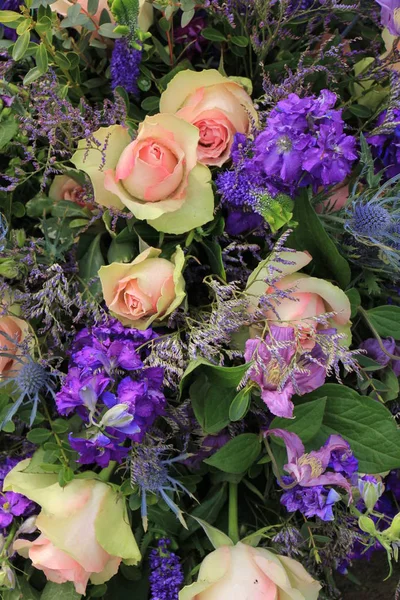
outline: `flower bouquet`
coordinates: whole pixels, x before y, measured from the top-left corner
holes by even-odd
[[[381,555],[391,575],[400,547],[400,102],[400,2],[396,0],[139,0],[1,0],[0,21],[0,583],[2,600],[228,600],[310,600],[339,598],[344,574],[353,582],[354,599],[363,586],[354,576],[355,566]]]

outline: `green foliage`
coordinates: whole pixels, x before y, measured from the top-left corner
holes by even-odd
[[[307,250],[313,258],[312,264],[313,268],[313,275],[323,278],[332,278],[343,288],[347,287],[351,278],[350,268],[346,260],[342,257],[334,243],[328,235],[322,225],[309,200],[307,191],[305,191],[295,199],[294,205],[293,218],[298,224],[288,241],[288,245],[298,250]]]
[[[259,435],[247,433],[238,436],[232,439],[219,450],[209,458],[204,461],[207,464],[227,473],[240,474],[246,472],[254,462],[260,453],[261,447],[261,440]]]
[[[83,597],[76,592],[73,584],[69,582],[60,585],[52,582],[48,582],[45,587],[40,597],[40,600],[79,600]]]
[[[378,306],[367,311],[368,319],[381,337],[392,337],[397,340],[400,340],[400,307],[387,305],[388,306]]]

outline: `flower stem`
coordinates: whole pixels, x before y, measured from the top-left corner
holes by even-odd
[[[112,475],[117,465],[117,461],[111,461],[108,466],[101,470],[98,476],[101,481],[108,482]]]
[[[238,513],[238,483],[229,482],[229,517],[228,530],[229,536],[236,545],[239,541],[239,536]]]

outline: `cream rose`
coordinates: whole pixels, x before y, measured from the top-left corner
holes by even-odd
[[[111,312],[125,325],[133,326],[139,329],[145,329],[155,320],[161,321],[181,304],[185,296],[185,283],[182,272],[185,257],[179,246],[171,261],[159,257],[161,250],[150,247],[143,252],[131,263],[114,263],[100,268],[99,273],[104,299]]]
[[[71,159],[73,163],[88,174],[94,187],[95,198],[98,203],[119,208],[127,207],[137,218],[147,220],[149,224],[159,231],[178,234],[186,232],[193,228],[204,224],[213,219],[214,200],[211,184],[211,173],[207,168],[197,162],[197,145],[199,138],[198,128],[173,115],[159,114],[145,119],[139,126],[137,138],[133,141],[124,127],[118,125],[101,129],[93,135],[105,149],[102,153],[100,148],[89,148],[85,140],[79,142],[78,150]]]
[[[276,273],[280,278],[272,287],[268,288],[265,281],[269,274],[270,263],[263,261],[250,276],[246,288],[252,308],[258,307],[260,297],[266,294],[274,295],[274,288],[284,291],[288,289],[288,297],[277,300],[272,300],[273,308],[265,311],[265,316],[267,320],[276,325],[293,327],[299,331],[301,335],[303,347],[311,349],[314,345],[313,336],[319,325],[314,318],[329,312],[336,313],[330,320],[330,325],[340,331],[350,335],[350,323],[351,307],[349,299],[340,288],[327,281],[297,272],[311,262],[312,258],[308,252],[282,252],[279,257],[288,264],[280,262],[275,264]]]
[[[178,73],[170,82],[161,96],[160,105],[160,111],[166,113],[173,113],[197,127],[200,135],[198,147],[198,159],[202,164],[220,166],[228,160],[235,133],[248,134],[253,123],[257,123],[258,117],[250,97],[243,87],[235,81],[223,76],[217,70],[204,70],[200,72],[186,70]]]
[[[254,548],[239,542],[234,546],[222,546],[207,556],[201,565],[197,582],[184,588],[179,595],[179,600],[302,600],[317,600],[321,588],[320,584],[309,575],[300,563],[290,558],[277,555],[265,548]]]
[[[82,198],[84,191],[82,185],[72,178],[67,175],[56,175],[49,189],[49,197],[57,201],[64,200],[73,202],[82,205],[86,205]]]
[[[7,376],[7,373],[15,373],[20,367],[22,363],[17,359],[21,354],[19,345],[25,340],[29,330],[29,326],[27,322],[17,317],[9,315],[0,317],[0,378]]]
[[[88,580],[95,584],[101,584],[110,579],[117,571],[122,560],[127,564],[136,564],[140,559],[140,553],[128,522],[126,511],[125,500],[114,491],[108,484],[92,479],[75,479],[64,488],[58,484],[57,475],[24,472],[29,465],[30,458],[19,463],[7,476],[2,490],[20,493],[39,504],[42,509],[36,520],[36,524],[41,534],[34,542],[18,539],[12,548],[24,556],[29,557],[36,568],[43,570],[49,580],[58,583],[72,581],[78,593],[84,594]]]

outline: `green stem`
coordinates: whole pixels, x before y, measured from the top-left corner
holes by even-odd
[[[239,535],[238,512],[238,484],[230,482],[229,485],[229,517],[228,530],[229,536],[236,545],[239,541]]]
[[[5,556],[7,555],[7,551],[14,539],[14,536],[17,530],[17,523],[14,521],[12,525],[11,529],[6,539],[1,553],[1,557]]]
[[[117,465],[117,461],[111,461],[107,467],[103,469],[102,470],[98,475],[98,476],[101,481],[108,482],[112,475]]]

